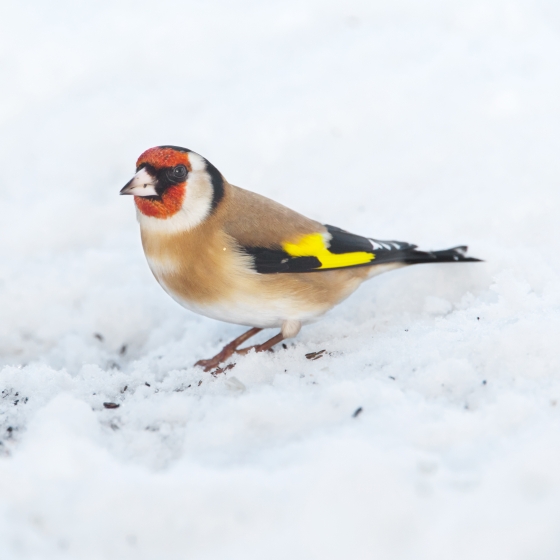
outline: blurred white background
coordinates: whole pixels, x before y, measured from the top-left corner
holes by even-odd
[[[560,430],[559,285],[560,4],[547,0],[239,1],[2,1],[0,13],[0,441],[0,554],[2,558],[253,558],[554,559],[560,557]],[[142,151],[159,143],[185,146],[205,156],[233,183],[269,196],[315,219],[382,239],[401,239],[436,249],[467,243],[485,265],[416,267],[373,280],[321,323],[308,327],[286,351],[240,359],[232,377],[211,378],[191,366],[242,329],[194,316],[171,301],[155,283],[144,261],[132,201],[118,196]],[[331,357],[309,363],[303,354],[326,347]],[[105,410],[105,401],[120,403],[119,409]]]

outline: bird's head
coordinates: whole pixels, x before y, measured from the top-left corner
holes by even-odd
[[[171,222],[177,227],[182,224],[181,229],[188,229],[195,226],[208,216],[216,207],[224,194],[224,181],[218,170],[203,157],[185,148],[173,146],[158,146],[147,150],[141,154],[136,163],[136,174],[119,192],[123,195],[133,195],[141,224],[154,224],[153,220]]]

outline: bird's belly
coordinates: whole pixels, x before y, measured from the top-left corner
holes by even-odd
[[[209,295],[204,289],[204,283],[196,277],[192,279],[169,266],[165,267],[160,263],[149,259],[150,268],[163,289],[180,305],[191,311],[214,319],[237,324],[263,328],[280,327],[285,320],[297,320],[304,324],[311,322],[326,312],[333,305],[326,301],[315,301],[304,296],[296,291],[275,286],[275,279],[257,274],[238,275],[228,278],[206,278],[206,284],[211,283],[213,289]]]
[[[281,327],[284,320],[297,320],[304,324],[311,322],[321,315],[324,311],[298,309],[288,302],[284,305],[278,302],[274,306],[263,302],[245,302],[241,304],[229,302],[218,302],[208,305],[201,305],[179,298],[173,298],[184,307],[194,312],[216,320],[254,327],[264,328]]]
[[[247,264],[234,255],[228,267],[221,267],[214,262],[212,266],[203,266],[193,261],[164,260],[147,254],[149,265],[155,277],[167,293],[182,306],[196,313],[218,320],[259,328],[280,327],[285,320],[299,321],[304,324],[314,321],[352,293],[370,272],[364,268],[346,269],[319,272],[284,274],[259,274],[251,270]]]
[[[211,302],[202,302],[191,299],[167,286],[163,280],[159,282],[170,296],[182,306],[191,311],[210,318],[226,322],[254,327],[265,328],[281,327],[284,320],[297,320],[304,324],[310,323],[328,310],[328,306],[310,306],[286,297],[270,298],[244,292],[240,292],[233,298],[221,299]]]

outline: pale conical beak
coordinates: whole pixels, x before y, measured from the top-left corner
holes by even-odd
[[[120,195],[132,195],[141,197],[156,196],[158,195],[156,188],[157,180],[148,173],[145,168],[141,168],[136,174],[120,191]]]

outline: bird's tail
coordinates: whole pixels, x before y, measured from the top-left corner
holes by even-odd
[[[466,256],[467,247],[463,246],[437,251],[419,251],[416,245],[407,242],[395,241],[385,241],[362,237],[333,226],[327,225],[326,227],[331,237],[329,244],[329,251],[335,255],[356,252],[363,252],[372,254],[373,258],[366,263],[357,266],[375,266],[379,264],[413,264],[447,262],[479,262],[480,259]]]
[[[405,262],[412,264],[416,264],[434,262],[479,262],[482,260],[472,257],[466,255],[468,248],[467,246],[459,246],[452,248],[443,250],[426,252],[413,249],[405,258]]]
[[[418,250],[416,245],[401,242],[389,241],[381,241],[370,239],[374,246],[375,258],[371,265],[394,263],[413,264],[453,262],[482,262],[477,258],[466,256],[468,246],[460,246],[448,249],[436,251],[422,251]]]

